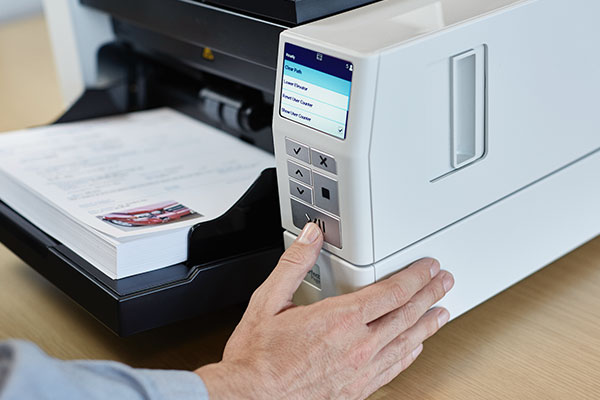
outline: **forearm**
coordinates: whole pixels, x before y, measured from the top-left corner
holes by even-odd
[[[33,344],[20,341],[0,342],[0,400],[8,400],[28,398],[45,399],[70,398],[135,400],[142,399],[183,399],[205,400],[209,398],[206,389],[198,375],[188,371],[136,369],[116,362],[106,361],[61,361],[48,356]]]

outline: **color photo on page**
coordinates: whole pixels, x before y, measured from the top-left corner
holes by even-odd
[[[165,201],[162,202],[107,214],[97,217],[106,222],[112,224],[124,230],[133,230],[145,227],[154,226],[171,223],[202,217],[203,216],[180,203],[175,201]]]

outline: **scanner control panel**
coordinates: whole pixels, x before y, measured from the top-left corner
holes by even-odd
[[[352,79],[354,67],[351,62],[288,43],[285,44],[282,76],[280,106],[279,112],[281,117],[295,122],[319,132],[344,140],[346,135]]]
[[[324,235],[324,240],[336,247],[342,248],[338,188],[338,181],[334,178],[337,174],[337,166],[335,157],[288,138],[286,138],[285,143],[287,158],[287,168],[289,180],[289,189],[291,197],[291,207],[293,223],[297,228],[302,229],[307,222],[314,222],[320,227]]]

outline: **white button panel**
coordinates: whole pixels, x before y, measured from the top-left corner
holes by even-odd
[[[293,159],[287,159],[287,167],[289,179],[289,192],[292,198],[291,203],[293,224],[301,230],[307,222],[314,222],[318,224],[323,232],[325,241],[341,249],[341,238],[338,181],[316,170],[323,171],[333,175],[337,175],[337,163],[333,156],[291,139],[285,137],[286,154]]]

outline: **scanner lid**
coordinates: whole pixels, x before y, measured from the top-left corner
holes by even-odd
[[[346,49],[361,54],[373,54],[380,53],[388,49],[469,21],[510,7],[526,1],[524,0],[406,0],[402,1],[382,0],[368,6],[292,28],[287,32],[313,40],[322,41],[334,46]]]
[[[256,16],[280,22],[287,25],[293,26],[313,20],[326,17],[358,7],[375,2],[380,0],[329,0],[325,1],[321,0],[267,0],[258,1],[236,0],[208,0],[204,1],[196,0],[195,2],[208,4],[231,9],[239,12]]]

